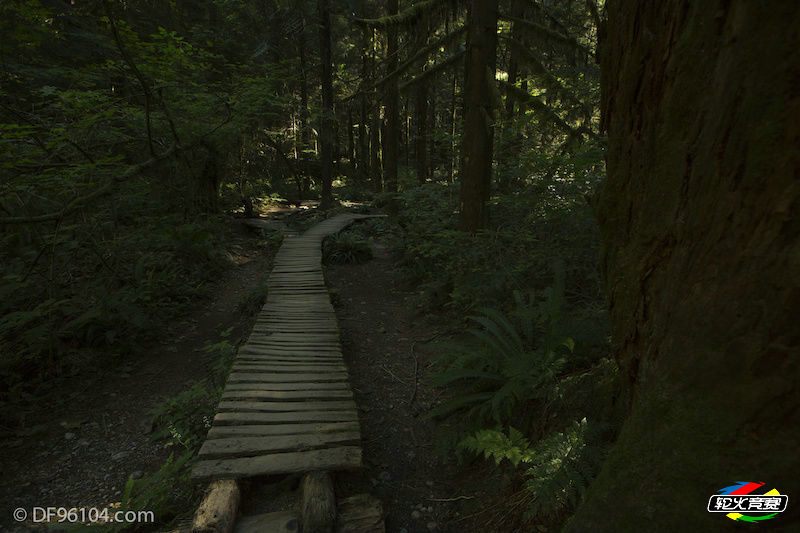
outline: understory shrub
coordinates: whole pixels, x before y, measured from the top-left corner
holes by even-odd
[[[323,261],[327,264],[356,264],[365,262],[372,258],[371,246],[369,242],[360,238],[356,234],[345,231],[336,234],[327,236],[323,241],[322,250]]]

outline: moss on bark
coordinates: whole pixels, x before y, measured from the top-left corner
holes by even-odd
[[[608,178],[595,200],[604,243],[603,262],[611,311],[613,350],[631,386],[632,410],[611,455],[565,531],[716,531],[742,525],[705,511],[708,498],[727,483],[743,480],[768,482],[789,495],[798,490],[797,476],[800,471],[799,380],[800,250],[798,213],[800,209],[800,64],[795,57],[800,45],[800,11],[793,2],[716,1],[698,2],[609,2],[607,36],[601,45],[604,126],[608,132]],[[779,530],[796,531],[799,505],[771,522]]]

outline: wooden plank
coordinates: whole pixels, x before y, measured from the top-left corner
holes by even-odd
[[[257,342],[291,343],[300,344],[339,344],[339,335],[335,333],[314,333],[310,332],[304,333],[296,332],[288,333],[274,332],[271,334],[253,333],[249,336],[248,341]]]
[[[305,348],[301,349],[285,348],[261,345],[244,345],[239,350],[238,357],[249,355],[257,356],[259,355],[268,356],[289,357],[293,356],[310,358],[312,357],[334,359],[342,359],[342,353],[340,349],[309,349]]]
[[[271,412],[325,411],[330,410],[356,410],[356,404],[352,401],[341,400],[321,401],[256,401],[234,400],[224,400],[219,403],[218,408],[220,410],[245,412],[246,411]]]
[[[343,364],[326,364],[286,365],[259,364],[251,362],[239,362],[233,365],[233,371],[238,372],[262,372],[289,373],[346,372],[347,370]]]
[[[277,413],[243,412],[220,412],[215,415],[213,424],[268,424],[291,423],[336,422],[353,422],[358,420],[357,412],[353,410],[344,410],[340,411],[307,411],[299,412]]]
[[[245,458],[206,460],[201,460],[196,463],[190,476],[194,479],[225,478],[237,478],[251,476],[297,473],[315,470],[349,470],[362,468],[361,447],[347,446],[335,448],[297,452],[292,452]]]
[[[250,424],[234,425],[224,425],[214,426],[209,430],[208,439],[235,436],[268,436],[291,435],[314,434],[356,431],[360,431],[358,422],[348,422],[318,423],[295,423],[275,425]]]
[[[273,336],[265,336],[259,335],[257,336],[250,336],[247,341],[247,344],[260,345],[272,345],[285,348],[298,347],[303,347],[311,349],[318,348],[338,348],[341,346],[336,335],[331,339],[315,339],[303,340],[299,338],[291,339],[273,338]]]
[[[308,450],[337,445],[356,444],[360,441],[360,432],[356,431],[334,432],[320,434],[309,433],[300,435],[267,436],[247,437],[234,437],[211,439],[206,440],[197,455],[202,459],[233,457],[245,457],[270,453]]]
[[[346,380],[336,382],[326,382],[304,383],[297,382],[287,383],[262,383],[254,382],[228,383],[225,388],[226,391],[231,390],[252,390],[254,389],[276,391],[317,391],[340,390],[349,390],[349,384]]]
[[[303,372],[312,367],[318,365],[326,371],[331,370],[331,367],[337,366],[341,367],[341,371],[346,371],[346,367],[342,358],[333,356],[327,357],[310,357],[302,358],[298,356],[283,357],[279,356],[250,355],[244,354],[237,357],[235,361],[235,365],[251,367],[256,366],[274,366],[277,371],[285,371],[287,367],[296,366],[304,368],[298,372]]]
[[[319,383],[328,382],[347,381],[348,377],[347,372],[315,373],[299,373],[295,374],[287,373],[249,373],[237,372],[229,374],[228,383],[254,382],[269,383],[281,383],[285,384],[296,383]]]
[[[317,347],[313,348],[307,347],[298,348],[274,346],[275,345],[245,345],[239,349],[239,356],[244,355],[284,356],[331,358],[343,359],[342,353],[341,349],[321,348]]]
[[[341,364],[343,360],[340,355],[319,356],[309,355],[296,355],[250,354],[239,354],[235,360],[244,363],[253,363],[293,365],[311,365],[318,364],[322,365],[333,364]]]
[[[248,390],[227,390],[222,393],[222,400],[247,399],[258,399],[279,401],[290,400],[300,400],[311,399],[315,400],[324,399],[336,400],[349,399],[353,397],[352,391],[345,389],[322,391],[275,391],[246,389]]]

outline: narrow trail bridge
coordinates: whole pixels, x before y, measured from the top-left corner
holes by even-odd
[[[265,475],[303,473],[300,513],[282,512],[243,518],[236,523],[236,531],[299,531],[298,520],[304,531],[335,531],[374,532],[383,531],[380,503],[365,494],[336,503],[329,472],[358,469],[363,466],[358,415],[341,350],[337,321],[324,281],[321,263],[321,243],[325,236],[339,231],[354,221],[371,215],[340,214],[318,224],[300,236],[287,235],[275,259],[274,266],[268,280],[268,298],[246,343],[239,349],[210,430],[192,472],[192,478],[211,482],[211,488],[195,516],[193,531],[233,531],[239,496],[237,479]]]

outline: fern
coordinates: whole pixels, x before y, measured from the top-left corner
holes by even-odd
[[[558,376],[565,363],[565,354],[573,352],[574,344],[571,338],[556,338],[553,332],[563,301],[563,269],[557,277],[555,286],[545,291],[542,300],[536,300],[531,293],[527,299],[516,293],[516,307],[512,320],[496,309],[482,308],[479,315],[467,317],[480,327],[467,329],[468,341],[436,345],[444,353],[438,360],[439,370],[434,373],[434,385],[453,387],[454,393],[451,399],[432,411],[428,416],[439,417],[460,412],[478,422],[491,420],[499,424],[507,423],[515,406],[526,401],[547,399],[553,395]]]
[[[356,264],[365,262],[372,258],[372,254],[369,242],[361,239],[355,234],[348,232],[343,232],[338,234],[327,237],[323,242],[323,261],[327,264]]]
[[[483,429],[464,439],[458,445],[459,449],[494,459],[497,465],[508,459],[515,467],[524,464],[525,489],[529,495],[526,518],[540,518],[555,519],[565,510],[574,507],[590,482],[595,476],[604,454],[605,448],[591,444],[594,430],[584,417],[580,422],[573,422],[565,431],[553,433],[542,439],[533,447],[521,432],[510,426],[508,434],[498,430]]]

